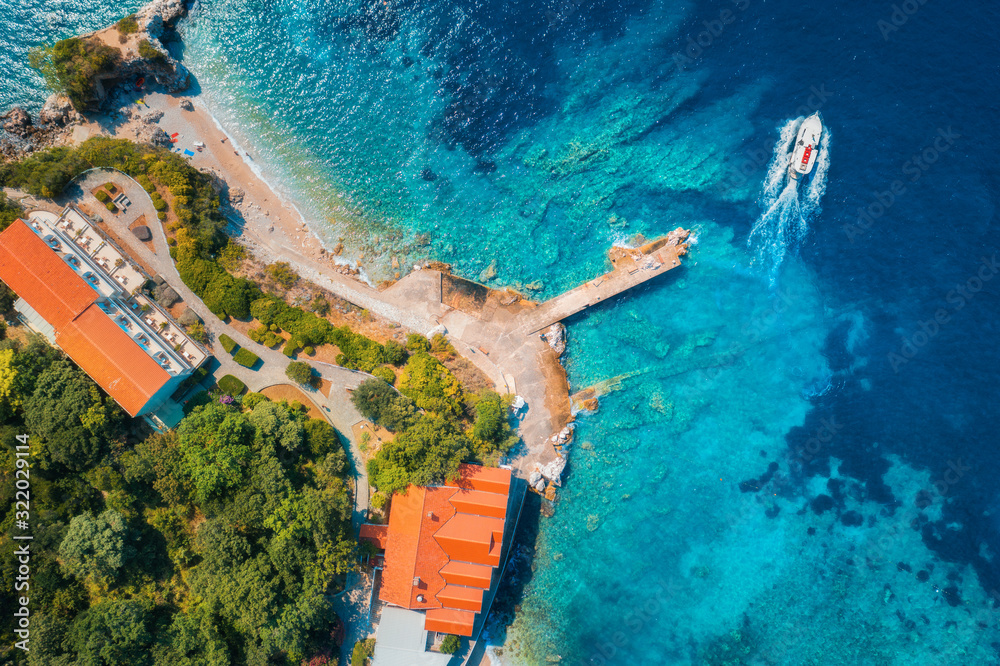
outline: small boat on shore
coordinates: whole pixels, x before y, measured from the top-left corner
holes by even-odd
[[[823,131],[823,126],[818,111],[804,120],[798,131],[788,170],[789,176],[795,180],[801,180],[810,174],[816,162],[820,148],[820,143]]]

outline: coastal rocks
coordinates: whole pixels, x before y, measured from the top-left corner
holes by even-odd
[[[245,192],[240,188],[230,188],[228,191],[228,200],[230,205],[237,206],[243,203],[245,196]]]
[[[164,116],[164,112],[158,109],[142,116],[142,121],[150,125],[158,123]]]
[[[164,284],[156,288],[153,292],[154,297],[157,303],[163,307],[168,308],[172,306],[180,300],[180,297],[174,289],[168,285]]]
[[[173,25],[176,21],[184,16],[187,10],[184,0],[154,0],[135,12],[138,23],[145,28],[150,37],[158,38],[162,36],[165,28]]]
[[[496,260],[495,259],[478,275],[478,281],[484,283],[496,278],[497,274]]]
[[[172,146],[169,135],[160,127],[149,125],[141,125],[135,129],[136,140],[141,143],[147,143],[156,146],[161,146],[167,148]]]
[[[190,99],[185,98],[185,99],[180,100],[179,105],[181,109],[189,112],[194,110],[194,106]]]
[[[542,476],[558,486],[561,486],[561,480],[567,461],[565,457],[560,456],[546,464],[536,469]]]
[[[52,94],[46,101],[39,114],[38,121],[42,124],[58,127],[64,127],[80,120],[81,116],[77,113],[68,97],[64,95],[56,94]]]
[[[547,485],[545,477],[541,473],[540,471],[536,470],[529,476],[528,482],[529,486],[538,492],[543,493]]]
[[[565,326],[561,323],[557,322],[550,327],[546,332],[542,334],[542,337],[557,354],[561,356],[565,352],[566,346]]]
[[[2,128],[6,131],[19,136],[23,136],[29,132],[32,125],[32,120],[27,111],[20,107],[15,107],[0,117],[3,122]]]

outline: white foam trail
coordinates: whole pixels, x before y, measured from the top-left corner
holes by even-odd
[[[821,211],[820,202],[825,191],[830,160],[828,148],[829,134],[826,128],[820,144],[817,161],[807,183],[801,183],[802,193],[798,188],[800,183],[786,176],[797,132],[805,118],[799,117],[785,123],[781,128],[764,181],[759,203],[763,211],[752,227],[747,243],[753,255],[752,266],[769,275],[771,285],[775,283],[778,271],[788,252],[795,250],[808,233],[810,223]]]

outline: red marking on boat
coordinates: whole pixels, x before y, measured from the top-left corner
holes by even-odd
[[[145,81],[144,77],[140,77],[136,82],[135,86],[136,90],[140,90],[143,86]]]
[[[802,165],[806,165],[808,163],[812,150],[812,146],[810,145],[805,148],[801,162]]]

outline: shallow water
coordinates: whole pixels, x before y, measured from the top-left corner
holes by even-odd
[[[532,571],[514,572],[527,582],[513,628],[490,627],[507,660],[520,663],[655,664],[717,663],[994,664],[1000,635],[991,597],[1000,586],[995,386],[1000,370],[997,339],[1000,302],[991,259],[1000,243],[996,226],[998,9],[994,3],[925,4],[896,18],[891,5],[778,2],[471,2],[386,3],[207,0],[183,27],[185,62],[198,78],[203,99],[330,245],[342,238],[372,277],[389,277],[392,255],[404,266],[426,257],[452,262],[460,274],[549,296],[603,271],[608,244],[688,226],[698,239],[682,269],[571,321],[567,367],[573,387],[612,384],[597,413],[580,417],[567,480],[552,519],[543,519]],[[780,155],[790,123],[819,109],[830,132],[825,177],[798,194],[795,215],[766,215],[781,198]],[[39,99],[37,90],[7,91],[11,99]],[[756,221],[763,241],[747,243]]]

